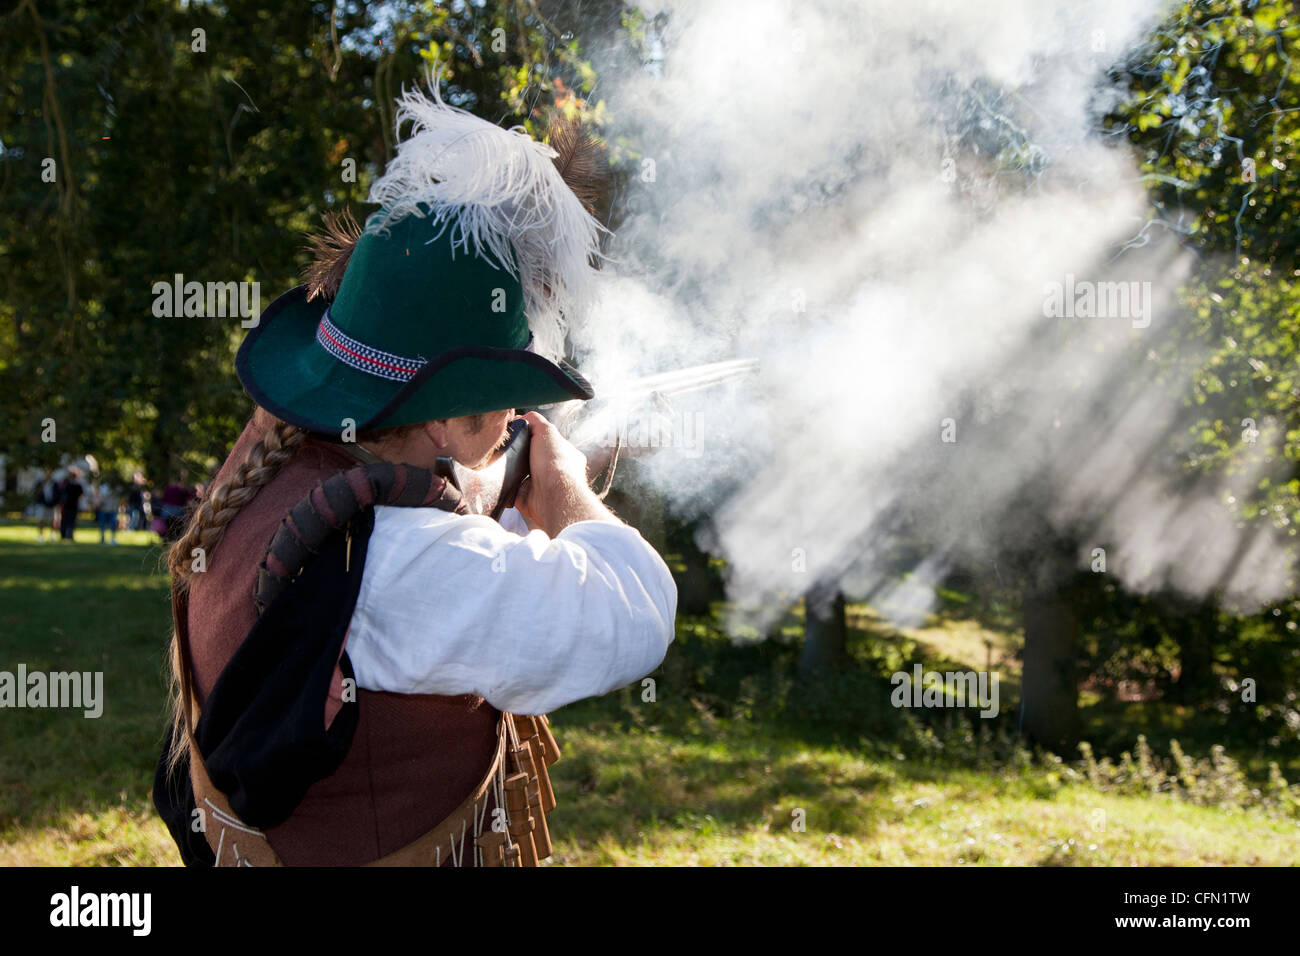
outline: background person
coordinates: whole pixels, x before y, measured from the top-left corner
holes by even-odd
[[[118,528],[119,499],[110,484],[105,480],[92,485],[92,505],[100,535],[100,544],[117,545],[116,536]]]
[[[82,496],[86,491],[79,481],[81,474],[80,469],[74,466],[68,469],[68,474],[61,486],[60,503],[60,533],[62,538],[70,541],[74,540],[75,526]]]
[[[129,530],[137,531],[144,530],[146,518],[145,501],[146,488],[144,476],[138,471],[133,474],[131,486],[127,494],[126,502],[128,518],[128,526]]]
[[[166,541],[175,541],[183,531],[185,509],[188,503],[194,496],[193,490],[185,484],[181,476],[174,476],[170,483],[164,488],[161,498],[159,516],[163,522],[161,534]]]
[[[61,489],[51,469],[46,469],[34,488],[33,501],[39,542],[44,542],[47,536],[52,541],[56,539],[58,532],[56,521],[56,510],[60,502]]]

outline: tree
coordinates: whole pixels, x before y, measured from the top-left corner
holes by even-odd
[[[1161,362],[1185,376],[1191,397],[1183,442],[1192,448],[1183,465],[1190,475],[1255,473],[1254,483],[1232,501],[1242,521],[1267,526],[1294,542],[1300,522],[1300,311],[1300,221],[1295,213],[1300,198],[1292,171],[1300,161],[1300,117],[1289,107],[1300,90],[1300,62],[1290,54],[1300,29],[1293,4],[1271,0],[1247,5],[1218,0],[1190,0],[1179,5],[1125,70],[1133,95],[1109,120],[1139,148],[1152,198],[1151,216],[1139,236],[1164,228],[1200,254],[1200,264],[1181,294],[1189,319],[1162,348]],[[1252,656],[1213,622],[1217,611],[1208,604],[1174,606],[1188,624],[1179,641],[1182,657],[1178,694],[1185,701],[1201,699],[1217,682],[1213,674],[1216,649],[1232,642],[1238,661]],[[1204,354],[1204,360],[1189,368],[1181,356]],[[1294,637],[1277,620],[1278,639],[1294,641]]]
[[[126,470],[144,464],[155,481],[182,470],[198,481],[224,456],[251,408],[233,377],[233,355],[244,332],[240,317],[155,316],[153,285],[181,273],[188,281],[258,283],[260,306],[297,283],[304,232],[318,225],[321,210],[362,203],[370,182],[394,151],[393,100],[402,86],[423,81],[426,65],[442,64],[446,98],[496,122],[523,123],[541,135],[549,105],[597,121],[603,106],[585,101],[596,77],[580,51],[593,34],[621,30],[628,15],[618,2],[462,4],[419,2],[264,6],[242,0],[220,5],[182,5],[154,0],[116,6],[25,0],[0,19],[0,391],[0,450],[25,463],[53,465],[61,454],[93,450],[103,463]],[[41,443],[41,421],[57,421],[57,443]]]

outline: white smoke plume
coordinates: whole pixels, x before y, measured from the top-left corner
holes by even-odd
[[[730,597],[770,618],[817,582],[832,581],[907,621],[922,615],[951,562],[991,562],[1008,542],[1031,551],[1042,528],[1084,530],[1080,568],[1103,548],[1107,571],[1137,590],[1170,586],[1252,607],[1295,591],[1295,570],[1269,533],[1238,523],[1223,485],[1185,483],[1166,452],[1178,405],[1133,343],[1156,345],[1180,319],[1172,293],[1192,265],[1172,241],[1118,253],[1141,230],[1149,209],[1136,161],[1119,136],[1103,137],[1097,119],[1117,98],[1104,73],[1158,22],[1164,5],[1146,0],[981,0],[980,4],[937,0],[692,0],[669,9],[661,62],[601,82],[617,136],[641,151],[628,216],[612,252],[617,270],[594,322],[572,334],[599,396],[626,376],[738,357],[758,358],[761,370],[748,380],[681,398],[674,411],[692,421],[702,455],[662,454],[646,460],[645,472],[679,512],[710,516],[710,548],[727,559]],[[1047,287],[1120,281],[1137,282],[1123,317],[1059,318],[1044,313]],[[926,545],[899,579],[899,547],[919,539]],[[1263,463],[1277,437],[1261,434],[1256,447]]]

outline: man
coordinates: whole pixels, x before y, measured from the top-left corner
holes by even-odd
[[[154,797],[188,863],[297,865],[531,863],[550,852],[544,814],[554,802],[544,767],[558,756],[544,717],[529,717],[633,682],[658,666],[673,635],[677,590],[661,557],[590,492],[585,458],[536,412],[528,412],[530,475],[499,523],[472,505],[450,464],[481,468],[504,446],[515,409],[593,397],[583,377],[543,355],[539,341],[558,343],[559,314],[580,321],[600,229],[560,177],[547,147],[416,94],[406,94],[397,119],[418,124],[370,195],[383,205],[360,235],[332,221],[308,282],[274,301],[241,346],[236,365],[240,380],[259,406],[171,554],[177,691],[172,741],[160,762]]]
[[[179,537],[183,529],[183,520],[186,507],[195,494],[184,482],[183,478],[178,475],[173,477],[162,493],[160,515],[165,525],[164,540],[173,541]]]
[[[61,537],[67,540],[74,540],[75,525],[80,505],[80,500],[85,491],[79,481],[80,469],[73,467],[68,470],[67,476],[61,486],[60,501],[60,529]]]
[[[129,520],[129,530],[136,531],[145,530],[145,487],[143,473],[138,471],[133,474],[132,484],[127,496],[127,508]]]

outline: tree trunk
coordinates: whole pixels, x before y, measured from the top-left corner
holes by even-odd
[[[1077,675],[1077,649],[1078,621],[1066,594],[1059,589],[1026,593],[1024,608],[1025,639],[1021,696],[1022,733],[1030,741],[1064,756],[1072,756],[1080,736],[1081,724],[1078,708]]]
[[[1213,695],[1215,688],[1211,634],[1214,624],[1214,615],[1202,605],[1194,609],[1187,608],[1179,617],[1177,638],[1180,646],[1180,659],[1179,674],[1175,689],[1175,694],[1180,704],[1200,706]]]
[[[177,464],[173,457],[173,433],[169,427],[170,415],[176,414],[170,402],[159,402],[159,415],[152,422],[150,438],[145,450],[146,477],[151,486],[159,493],[175,477]],[[155,500],[155,511],[158,506]]]
[[[711,614],[713,602],[725,600],[725,587],[722,575],[710,565],[709,556],[696,544],[697,523],[681,521],[665,515],[663,526],[663,540],[667,551],[679,553],[684,569],[675,575],[678,587],[678,615],[702,616]]]
[[[708,556],[697,551],[688,551],[682,555],[684,571],[679,581],[679,597],[678,602],[679,612],[686,615],[706,615],[710,613],[714,601],[721,600],[724,596],[717,573],[709,566]]]
[[[806,612],[805,639],[798,667],[800,675],[808,675],[845,664],[848,660],[847,647],[847,627],[844,595],[833,586],[813,588],[805,597]]]

